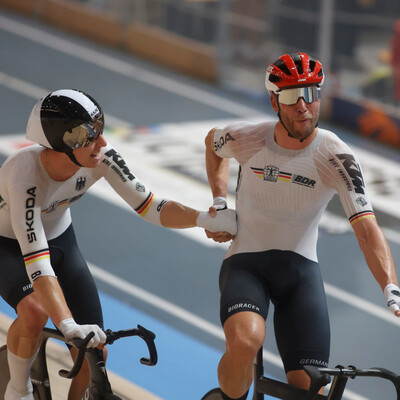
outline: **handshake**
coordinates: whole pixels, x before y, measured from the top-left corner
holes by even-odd
[[[237,220],[236,211],[232,209],[228,209],[226,199],[223,197],[215,197],[213,206],[211,206],[208,212],[200,212],[197,218],[197,226],[202,227],[206,230],[207,236],[219,242],[230,240],[237,234]]]

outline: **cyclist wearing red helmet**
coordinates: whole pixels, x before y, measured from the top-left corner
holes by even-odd
[[[284,55],[266,69],[266,84],[273,108],[280,119],[258,123],[238,122],[212,129],[206,139],[206,166],[215,207],[226,206],[226,200],[230,158],[235,158],[240,164],[236,198],[238,229],[236,236],[207,233],[216,241],[233,240],[222,262],[219,282],[221,291],[220,314],[226,340],[226,350],[219,364],[218,373],[221,395],[224,400],[246,399],[253,377],[253,361],[265,338],[266,320],[270,303],[274,304],[274,325],[276,340],[289,384],[307,389],[310,380],[303,369],[304,365],[328,366],[330,346],[330,328],[325,294],[316,251],[319,221],[328,203],[336,192],[339,196],[369,267],[384,293],[388,307],[399,317],[400,294],[393,261],[388,245],[375,217],[357,157],[351,149],[332,132],[318,127],[320,104],[320,88],[325,80],[321,63],[303,53]]]

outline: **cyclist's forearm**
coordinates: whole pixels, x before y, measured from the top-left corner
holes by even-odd
[[[181,228],[179,229],[195,227],[197,226],[196,220],[200,212],[189,207],[183,205],[174,201],[168,201],[163,207],[161,211],[160,216],[161,223],[164,227],[169,228]]]
[[[381,229],[374,218],[369,220],[361,221],[353,226],[360,248],[363,253],[369,268],[374,277],[383,290],[388,284],[393,283],[398,285],[398,283],[393,260],[389,246]]]
[[[61,321],[68,318],[72,318],[71,313],[66,303],[63,293],[56,277],[50,276],[44,276],[35,280],[33,286],[35,295],[49,317],[57,327]]]
[[[227,194],[227,191],[229,175],[229,159],[224,159],[216,155],[212,144],[213,140],[213,135],[211,131],[207,136],[205,141],[206,147],[206,153],[205,157],[206,161],[206,167],[209,184],[212,191],[213,197],[221,196],[226,198]]]
[[[398,281],[396,275],[393,261],[389,247],[386,243],[371,249],[372,248],[366,248],[363,252],[367,263],[371,272],[378,283],[383,290],[388,284],[392,283],[398,286]]]

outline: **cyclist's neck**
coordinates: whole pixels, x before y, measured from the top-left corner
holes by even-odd
[[[47,173],[52,180],[60,182],[65,181],[72,177],[80,168],[80,167],[73,163],[70,159],[66,154],[57,152],[49,149],[44,149],[40,155],[40,160]]]
[[[276,125],[274,131],[274,139],[276,144],[281,147],[286,149],[293,150],[298,150],[303,149],[312,143],[316,136],[318,132],[318,128],[315,128],[313,132],[306,139],[302,140],[289,136],[287,131],[284,127],[280,121]]]

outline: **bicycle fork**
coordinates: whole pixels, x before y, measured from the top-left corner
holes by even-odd
[[[32,366],[31,371],[31,380],[34,387],[34,399],[46,399],[50,400],[52,399],[46,358],[46,346],[48,338],[44,338],[42,342],[35,360]]]
[[[112,391],[110,383],[108,379],[107,373],[103,356],[103,351],[99,349],[87,349],[86,354],[86,358],[88,362],[91,378],[91,382],[84,395],[82,400],[97,400],[103,397],[108,394],[112,394]]]

